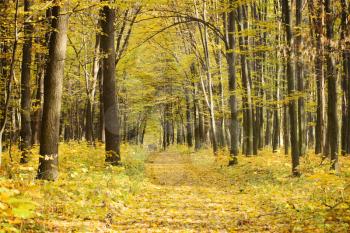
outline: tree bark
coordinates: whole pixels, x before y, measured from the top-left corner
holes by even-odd
[[[327,40],[326,47],[326,57],[327,71],[328,93],[328,133],[330,148],[330,155],[332,163],[331,169],[338,171],[339,167],[338,160],[338,150],[339,138],[338,133],[339,129],[338,128],[337,99],[337,78],[336,67],[334,57],[334,49],[331,43],[333,39],[334,35],[333,27],[334,21],[334,15],[331,4],[331,0],[325,0],[326,26],[326,36]]]
[[[191,114],[190,97],[189,92],[185,86],[186,90],[184,91],[186,92],[185,96],[186,102],[186,135],[187,133],[186,139],[188,147],[192,147],[193,145],[192,127],[191,120]]]
[[[37,178],[47,180],[56,180],[58,176],[58,152],[61,106],[62,90],[63,86],[64,68],[67,40],[68,14],[62,14],[62,7],[59,5],[60,1],[55,1],[56,5],[52,7],[52,15],[53,17],[51,25],[53,29],[49,44],[49,57],[46,68],[44,86],[44,101],[41,133],[40,156]]]
[[[253,149],[254,145],[253,144],[254,135],[253,128],[253,113],[252,109],[251,88],[251,84],[248,69],[248,64],[246,56],[246,50],[248,47],[248,38],[241,35],[239,38],[239,45],[241,53],[240,56],[241,69],[242,83],[244,91],[244,97],[242,98],[243,102],[243,108],[244,116],[243,114],[245,124],[243,128],[244,130],[243,135],[244,133],[245,149],[244,151],[246,156],[254,155]],[[243,30],[247,30],[247,10],[245,6],[243,6],[237,9],[238,15],[238,31],[242,34]]]
[[[105,139],[106,143],[105,147],[106,153],[106,157],[105,161],[112,165],[120,165],[120,145],[119,130],[118,107],[117,103],[116,96],[115,57],[115,37],[114,32],[115,10],[108,5],[103,7],[102,12],[102,17],[101,24],[102,28],[101,43],[101,51],[104,56],[103,61],[103,100],[104,110],[105,132]],[[105,2],[104,0],[101,2]]]
[[[36,91],[35,100],[33,105],[32,136],[32,144],[38,144],[40,143],[40,139],[41,123],[43,102],[44,92],[44,75],[45,73],[44,68],[45,68],[43,64],[40,64],[44,61],[43,56],[43,54],[38,54],[37,57],[37,69],[38,71],[36,77]]]
[[[347,0],[341,0],[341,9],[342,7],[341,16],[341,33],[340,40],[342,52],[342,70],[343,68],[342,77],[342,88],[344,95],[342,99],[343,100],[342,107],[343,111],[342,118],[342,138],[341,142],[342,154],[346,155],[350,154],[350,118],[349,120],[350,114],[350,51],[350,42],[345,39],[350,36],[350,31],[349,27],[350,27],[348,18],[350,13],[350,4],[345,1]]]
[[[293,66],[292,61],[293,54],[292,49],[292,44],[293,36],[291,26],[290,9],[288,0],[282,0],[282,8],[283,20],[285,28],[286,35],[287,41],[287,71],[288,93],[291,97],[295,92],[295,82]],[[298,124],[297,123],[297,101],[293,99],[289,101],[290,135],[291,144],[292,166],[292,173],[295,177],[300,175],[299,166],[299,152],[298,133],[297,128]]]
[[[279,148],[281,144],[280,136],[281,128],[280,130],[281,123],[280,118],[279,103],[278,103],[280,99],[280,87],[281,83],[280,80],[280,76],[282,69],[281,70],[282,66],[281,67],[280,62],[276,62],[274,79],[273,81],[273,85],[275,89],[273,92],[273,98],[275,102],[273,112],[273,128],[272,143],[272,147],[273,153],[277,153],[278,149]],[[280,27],[280,23],[277,18],[276,22],[278,23],[278,33],[275,38],[276,40],[276,46],[280,47],[281,42],[281,38],[280,34],[281,32]],[[274,11],[277,17],[277,13],[279,8],[278,3],[278,1],[274,1]],[[277,49],[275,55],[277,61],[281,55],[280,49]]]
[[[228,67],[229,91],[229,101],[231,116],[230,128],[231,140],[231,144],[230,153],[231,159],[229,165],[237,164],[238,149],[239,143],[239,134],[238,129],[239,125],[238,121],[237,100],[236,94],[237,84],[235,66],[235,62],[236,58],[234,50],[235,48],[235,10],[231,9],[228,14],[228,23],[227,27],[228,35],[227,34],[228,40],[228,46],[226,54],[227,65]],[[235,2],[234,0],[229,0],[229,4],[233,9]]]
[[[25,37],[23,46],[21,74],[21,129],[20,134],[21,138],[20,143],[20,147],[22,152],[21,163],[28,163],[28,157],[32,144],[31,118],[31,90],[30,86],[31,72],[32,50],[32,33],[33,29],[30,22],[24,22],[24,37]],[[31,1],[29,0],[24,0],[24,10],[26,17],[30,13]]]
[[[297,82],[298,90],[302,96],[298,100],[298,125],[299,131],[298,129],[299,137],[299,152],[300,156],[305,155],[306,151],[306,128],[305,101],[303,96],[304,92],[304,82],[303,67],[301,49],[302,38],[301,34],[302,12],[302,7],[303,0],[296,0],[296,30],[295,43],[296,65],[295,63],[296,71],[296,78]]]
[[[314,41],[314,45],[316,49],[316,54],[314,62],[316,81],[317,102],[315,134],[315,154],[319,154],[323,153],[323,150],[325,146],[325,135],[324,128],[325,122],[324,124],[325,119],[324,115],[325,109],[324,78],[323,65],[323,45],[322,41],[323,31],[322,14],[323,16],[322,0],[318,0],[318,4],[314,5],[314,1],[308,1],[309,5],[308,5],[312,20],[312,25],[313,33],[315,38]]]

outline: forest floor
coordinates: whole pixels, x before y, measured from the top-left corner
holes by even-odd
[[[132,146],[123,146],[123,167],[105,167],[103,160],[103,146],[99,145],[94,149],[84,144],[72,143],[60,145],[60,178],[55,183],[35,180],[35,169],[37,165],[37,152],[33,151],[33,157],[30,163],[24,166],[9,161],[9,157],[5,157],[4,166],[0,171],[0,232],[225,232],[350,232],[350,158],[341,157],[341,174],[334,174],[328,170],[329,163],[312,154],[304,156],[300,168],[303,174],[300,178],[290,177],[290,157],[279,153],[273,154],[267,150],[254,157],[239,156],[239,164],[233,167],[227,167],[227,152],[223,151],[215,158],[209,150],[203,150],[195,153],[183,147],[173,147],[164,152],[149,153],[140,147]],[[12,156],[13,161],[18,161],[19,152],[14,149]]]
[[[239,203],[234,197],[235,193],[229,180],[217,171],[211,166],[196,166],[193,162],[188,154],[182,154],[174,152],[165,152],[151,155],[146,164],[146,176],[150,183],[143,187],[139,195],[136,196],[132,205],[124,212],[120,213],[117,219],[116,230],[124,231],[136,232],[140,229],[147,229],[151,232],[174,232],[178,231],[191,232],[205,231],[210,229],[223,232],[232,226],[233,219],[239,209]]]

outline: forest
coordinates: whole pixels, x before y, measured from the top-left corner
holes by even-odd
[[[346,0],[88,0],[0,0],[0,232],[228,232],[323,232],[350,232],[350,2]]]

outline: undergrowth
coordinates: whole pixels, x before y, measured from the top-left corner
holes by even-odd
[[[350,157],[340,157],[341,171],[337,174],[330,170],[330,162],[310,152],[301,158],[300,170],[303,176],[296,178],[291,176],[291,157],[279,153],[275,154],[267,150],[260,152],[258,156],[249,157],[239,156],[239,164],[232,167],[226,167],[229,159],[228,151],[220,151],[217,157],[211,156],[211,152],[206,149],[192,155],[192,161],[203,166],[212,166],[230,180],[235,194],[232,198],[236,199],[241,203],[239,212],[241,216],[236,219],[236,224],[240,226],[242,230],[258,229],[269,232],[350,232]]]
[[[135,203],[134,197],[144,191],[151,192],[162,188],[162,186],[150,188],[144,172],[148,154],[142,147],[122,145],[122,167],[105,166],[103,145],[98,145],[94,148],[82,143],[73,143],[60,144],[60,176],[57,182],[37,181],[35,177],[38,160],[37,148],[33,149],[32,157],[29,164],[23,166],[18,163],[20,153],[15,147],[12,152],[13,163],[5,156],[4,166],[0,171],[0,232],[110,232],[113,228],[112,221],[118,213],[122,213]],[[169,156],[178,153],[188,157],[189,167],[199,174],[205,174],[203,178],[210,184],[232,194],[233,203],[237,208],[232,215],[232,223],[239,232],[350,232],[350,158],[340,157],[341,173],[335,174],[329,170],[330,163],[311,153],[301,158],[300,170],[303,176],[296,178],[291,176],[290,156],[286,156],[279,153],[274,154],[265,149],[258,156],[250,157],[239,156],[237,165],[227,168],[228,152],[224,150],[213,156],[210,148],[195,152],[184,146],[171,146]],[[189,179],[186,173],[183,178]],[[174,169],[174,175],[179,173]],[[166,171],[168,175],[172,172]],[[142,213],[132,213],[137,215]]]
[[[83,143],[72,143],[60,144],[59,157],[59,168],[60,174],[59,179],[55,182],[40,181],[35,179],[38,162],[38,148],[33,149],[30,164],[22,165],[18,164],[20,153],[15,147],[11,152],[13,163],[9,157],[5,157],[4,166],[0,171],[0,232],[45,232],[58,231],[62,232],[73,231],[104,231],[114,214],[127,205],[138,191],[144,176],[144,162],[147,157],[147,152],[140,147],[123,145],[121,150],[123,167],[106,166],[104,162],[104,150],[102,145],[98,145],[94,148]]]

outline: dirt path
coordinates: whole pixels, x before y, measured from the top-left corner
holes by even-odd
[[[239,208],[237,200],[234,200],[232,185],[229,180],[215,170],[211,164],[199,164],[192,160],[191,155],[183,155],[175,153],[165,152],[150,157],[146,165],[146,175],[149,181],[143,188],[133,204],[120,214],[116,228],[116,230],[124,232],[230,232],[234,231],[235,221],[233,215]]]

